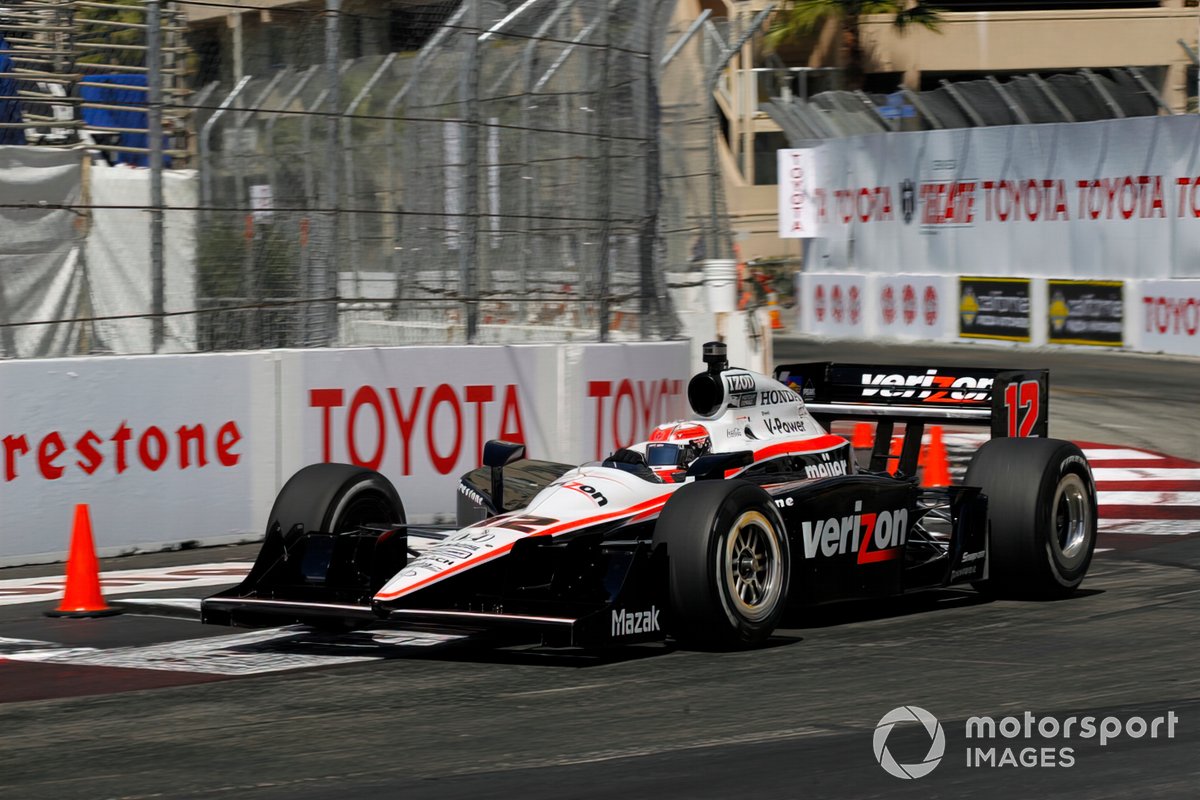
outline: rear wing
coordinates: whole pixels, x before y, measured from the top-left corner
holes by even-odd
[[[773,377],[801,394],[808,410],[826,429],[833,420],[877,421],[876,441],[889,441],[895,422],[903,422],[916,438],[907,435],[900,466],[908,465],[910,449],[914,466],[924,425],[931,423],[989,427],[991,437],[1044,437],[1048,435],[1049,386],[1048,369],[1019,370],[985,368],[872,365],[821,362],[779,365]]]

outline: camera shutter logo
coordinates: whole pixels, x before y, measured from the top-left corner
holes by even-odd
[[[945,752],[945,737],[943,729],[936,717],[926,710],[916,706],[903,706],[891,710],[880,719],[874,732],[873,743],[874,754],[881,767],[890,774],[900,779],[914,779],[923,777],[933,771],[940,762]],[[899,764],[887,748],[887,740],[894,726],[901,722],[916,722],[921,724],[930,736],[931,745],[923,761],[911,764]]]

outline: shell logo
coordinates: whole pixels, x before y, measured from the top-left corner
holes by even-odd
[[[960,303],[960,315],[965,326],[969,326],[973,324],[978,314],[979,308],[979,303],[972,288],[967,287],[963,293]]]
[[[1055,332],[1062,331],[1069,316],[1070,312],[1064,296],[1061,292],[1055,292],[1049,307],[1049,315],[1052,327]]]

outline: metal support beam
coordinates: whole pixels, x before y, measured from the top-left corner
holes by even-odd
[[[1174,115],[1175,113],[1172,108],[1168,105],[1158,91],[1145,76],[1139,67],[1129,66],[1124,69],[1154,101],[1163,110],[1169,115]]]
[[[460,102],[465,113],[462,123],[461,211],[462,215],[458,221],[459,245],[459,293],[463,303],[466,342],[476,344],[479,312],[478,293],[478,266],[476,252],[478,241],[478,167],[480,114],[479,81],[480,58],[479,53],[479,38],[466,36],[464,63],[460,76]],[[470,30],[479,30],[482,22],[481,0],[463,0],[471,8]]]
[[[336,295],[339,266],[339,226],[340,222],[339,171],[340,161],[337,156],[340,148],[338,116],[341,106],[340,34],[341,0],[325,0],[325,69],[328,93],[326,125],[325,186],[327,217],[325,232],[324,261],[313,260],[308,278],[309,283],[307,324],[304,337],[305,345],[322,346],[331,344],[336,337],[337,321]]]
[[[665,54],[659,64],[660,68],[665,68],[678,54],[711,15],[711,9],[704,9],[681,35]]]
[[[945,79],[941,79],[940,84],[957,104],[961,107],[975,127],[986,127],[985,121],[951,82]]]
[[[706,249],[708,258],[712,259],[732,256],[733,246],[731,235],[725,230],[727,242],[720,242],[722,232],[720,222],[719,194],[716,184],[722,180],[717,144],[719,111],[715,94],[721,75],[729,62],[753,36],[776,6],[773,1],[765,5],[732,45],[720,42],[717,63],[713,64],[705,81],[705,92],[714,124],[709,138],[709,163],[711,171],[709,245]],[[711,22],[705,21],[704,26],[707,35],[721,39]],[[723,243],[726,250],[720,250]]]
[[[1066,122],[1075,122],[1076,120],[1072,113],[1053,90],[1045,80],[1035,73],[1030,73],[1028,76],[1034,83],[1040,89]]]
[[[244,76],[223,100],[201,129],[198,146],[201,170],[201,190],[203,211],[207,212],[213,203],[212,190],[212,166],[207,162],[211,149],[211,135],[215,125],[245,88],[251,80],[251,76]]]
[[[161,7],[159,0],[146,0],[146,18],[148,82],[148,95],[147,100],[150,182],[150,252],[152,295],[152,352],[159,352],[165,341],[165,270],[164,257],[163,124]]]
[[[1115,118],[1124,118],[1127,116],[1124,111],[1115,100],[1111,94],[1099,79],[1099,78],[1090,68],[1083,68],[1080,71],[1085,77],[1113,114]]]
[[[901,87],[900,91],[910,104],[937,129],[945,129],[945,125],[928,107],[921,99],[918,93],[906,87]]]
[[[1003,85],[998,80],[994,75],[988,75],[987,79],[1020,124],[1032,124],[1031,119],[1025,111],[1015,100]]]

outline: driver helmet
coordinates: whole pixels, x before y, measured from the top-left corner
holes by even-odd
[[[671,423],[657,427],[653,432],[646,447],[646,457],[648,465],[655,474],[665,481],[673,481],[681,477],[692,463],[711,449],[711,438],[707,429],[703,425],[687,422],[685,423]]]

